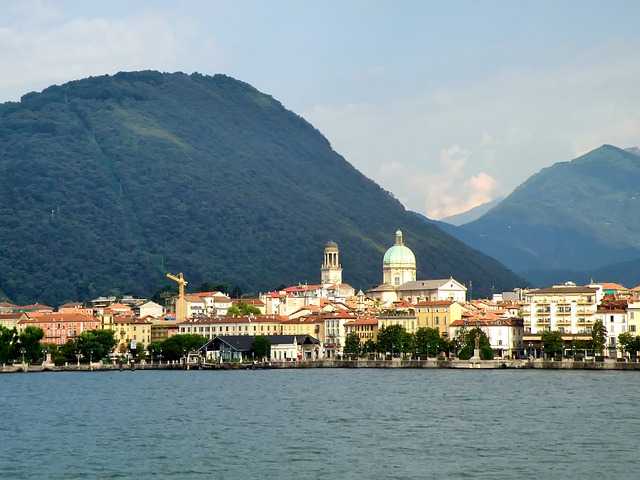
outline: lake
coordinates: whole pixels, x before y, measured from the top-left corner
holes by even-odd
[[[248,371],[141,371],[78,373],[40,373],[0,375],[0,479],[115,479],[122,478],[189,479],[202,478],[231,479],[277,478],[282,479],[516,479],[520,478],[633,479],[640,478],[640,424],[639,419],[640,375],[633,372],[498,370],[478,371],[458,370],[295,369]]]

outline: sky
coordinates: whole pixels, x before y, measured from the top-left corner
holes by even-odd
[[[446,217],[507,194],[534,173],[559,161],[567,161],[605,143],[628,147],[640,144],[640,2],[636,1],[432,1],[239,1],[111,1],[107,2],[3,0],[0,16],[0,101],[16,101],[25,93],[87,76],[142,69],[228,74],[270,94],[315,125],[347,160],[402,201],[406,207],[434,218]]]

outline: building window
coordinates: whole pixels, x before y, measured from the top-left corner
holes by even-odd
[[[631,332],[635,332],[636,330],[636,326],[634,325],[630,325],[630,330]]]

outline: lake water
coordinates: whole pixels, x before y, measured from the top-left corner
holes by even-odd
[[[235,371],[150,371],[95,373],[56,373],[0,375],[0,479],[58,479],[129,478],[182,479],[203,478],[228,479],[433,479],[561,479],[640,479],[640,375],[633,372],[393,370],[307,370]]]

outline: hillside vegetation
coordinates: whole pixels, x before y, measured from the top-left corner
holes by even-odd
[[[381,259],[397,228],[404,229],[406,241],[416,253],[420,277],[454,276],[463,281],[473,280],[475,293],[489,292],[490,287],[507,288],[522,282],[496,261],[471,249],[406,211],[396,199],[347,163],[315,128],[271,97],[242,82],[223,75],[210,76],[160,73],[149,71],[88,78],[23,96],[21,102],[0,104],[0,289],[16,302],[40,301],[53,303],[111,293],[150,294],[163,284],[166,271],[182,271],[193,286],[205,281],[225,282],[255,293],[285,283],[318,281],[323,244],[330,239],[340,243],[345,280],[362,289],[380,282]]]

